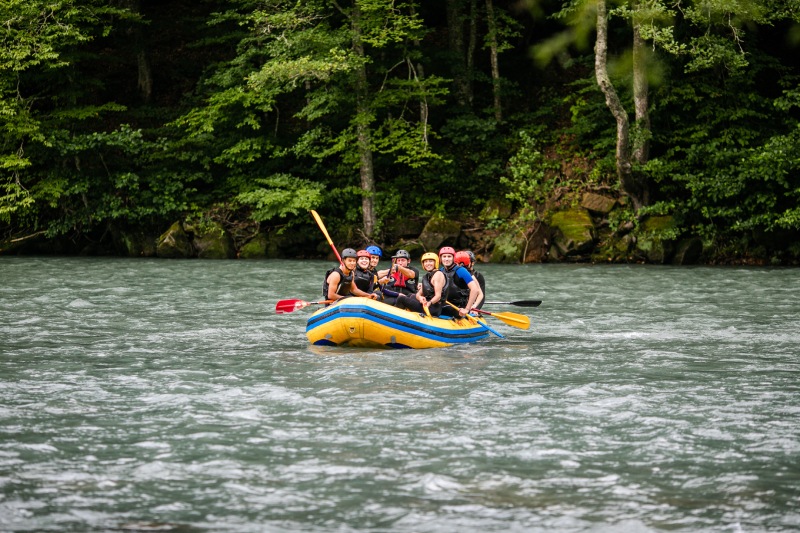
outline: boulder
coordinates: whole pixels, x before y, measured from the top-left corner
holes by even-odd
[[[679,241],[676,247],[675,253],[672,259],[672,264],[677,265],[692,265],[698,263],[703,251],[703,247],[701,239],[694,237]]]
[[[127,257],[153,257],[157,255],[157,245],[155,237],[141,232],[131,232],[123,230],[113,232],[114,244],[120,254]]]
[[[520,232],[508,232],[500,235],[495,239],[491,257],[492,263],[519,263],[523,260],[526,249],[528,243],[524,237]]]
[[[461,231],[461,225],[459,222],[439,216],[433,216],[428,221],[418,239],[426,251],[435,251],[444,245],[450,245],[455,246]]]
[[[669,261],[675,249],[673,235],[676,228],[674,218],[668,215],[660,215],[656,216],[649,216],[642,221],[638,234],[636,242],[636,247],[647,258],[648,262],[656,264],[663,264]]]
[[[553,244],[561,256],[578,255],[590,251],[594,244],[595,229],[589,212],[583,208],[572,208],[567,210],[554,213],[551,218],[549,226],[554,230]]]
[[[197,251],[197,257],[204,259],[229,259],[235,257],[235,248],[233,240],[229,233],[218,222],[212,221],[194,227],[194,236],[193,243],[194,247]]]
[[[581,204],[582,207],[592,212],[605,215],[607,214],[613,209],[617,202],[614,198],[611,198],[595,193],[588,192],[584,194]]]
[[[489,199],[480,213],[480,219],[485,222],[490,222],[496,220],[504,220],[509,218],[512,213],[512,206],[510,202],[504,199],[492,198],[494,199]]]
[[[188,236],[184,230],[180,221],[174,223],[171,227],[158,238],[156,250],[157,250],[157,256],[161,258],[189,258],[195,254]]]
[[[268,240],[267,235],[262,232],[259,232],[242,246],[239,252],[239,257],[242,259],[258,259],[267,257],[267,252]]]

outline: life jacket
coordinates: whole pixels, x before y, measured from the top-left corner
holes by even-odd
[[[447,278],[447,296],[446,300],[460,308],[463,308],[469,301],[470,290],[467,284],[459,276],[455,275],[459,268],[464,268],[464,267],[453,264],[450,269],[444,268],[443,272]],[[465,271],[469,272],[468,270],[464,269]]]
[[[435,295],[435,290],[432,284],[432,279],[435,273],[440,271],[438,270],[434,270],[431,272],[427,272],[420,281],[422,288],[422,294],[429,302]],[[444,304],[448,294],[449,280],[445,274],[445,283],[441,293],[442,295],[440,302],[437,302]]]
[[[350,290],[353,279],[353,272],[348,276],[345,275],[340,266],[338,266],[327,271],[323,283],[323,298],[328,299],[328,291],[329,287],[328,280],[329,275],[335,271],[339,273],[340,277],[339,285],[337,286],[336,293],[342,296],[350,295]]]
[[[419,272],[415,267],[404,267],[412,270],[415,274],[415,278],[408,278],[402,274],[399,270],[390,274],[391,280],[388,285],[393,290],[402,294],[409,295],[414,295],[417,291],[417,281],[420,276]]]
[[[474,279],[478,281],[480,287],[484,295],[482,301],[476,306],[479,310],[483,306],[486,300],[485,278],[484,278],[483,274],[478,271],[473,269],[470,272]]]
[[[362,269],[357,266],[353,273],[353,281],[358,288],[365,292],[370,293],[374,290],[376,276],[371,269]]]

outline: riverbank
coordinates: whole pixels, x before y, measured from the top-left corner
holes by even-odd
[[[327,223],[337,246],[361,248],[375,243],[389,254],[404,248],[414,257],[443,246],[473,250],[481,262],[512,264],[527,263],[636,263],[642,264],[800,266],[800,246],[796,235],[747,236],[738,242],[710,242],[690,233],[671,215],[650,214],[635,216],[622,198],[587,191],[580,199],[536,207],[532,206],[513,213],[508,203],[500,200],[489,201],[477,215],[447,217],[435,215],[390,219],[383,224],[382,238],[366,244],[353,227],[337,225],[335,218]],[[169,226],[124,228],[110,225],[101,233],[67,235],[49,238],[42,232],[8,238],[0,243],[0,255],[62,255],[221,259],[298,258],[335,258],[312,219],[289,226],[265,227],[253,222],[208,216],[173,221]]]

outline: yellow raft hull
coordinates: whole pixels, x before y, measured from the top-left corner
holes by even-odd
[[[398,308],[366,298],[354,298],[341,299],[333,304],[316,312],[308,319],[306,331],[309,342],[314,345],[329,346],[345,346],[400,349],[405,348],[415,349],[444,347],[460,344],[475,342],[486,338],[490,332],[481,319],[458,319],[432,318]]]

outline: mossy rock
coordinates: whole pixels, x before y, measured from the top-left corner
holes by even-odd
[[[412,262],[419,259],[426,250],[419,241],[401,241],[392,246],[391,246],[384,250],[384,255],[383,259],[391,258],[396,252],[398,250],[402,249],[407,251],[410,255],[412,259]]]
[[[654,216],[648,216],[641,222],[641,231],[649,233],[662,233],[676,229],[676,222],[673,216],[667,215],[656,215]]]
[[[159,237],[156,249],[158,258],[189,258],[194,256],[194,250],[190,240],[180,221],[174,223],[170,228]]]
[[[554,213],[550,220],[550,226],[554,231],[553,242],[562,256],[567,256],[581,254],[591,250],[595,240],[595,228],[590,215],[586,209],[580,208],[574,208]]]
[[[114,249],[117,255],[128,257],[153,257],[157,255],[157,240],[155,236],[149,235],[142,231],[136,231],[122,230],[116,227],[111,227],[111,232]]]
[[[243,245],[239,251],[239,257],[242,259],[259,259],[267,257],[267,253],[268,237],[262,232],[260,232]]]
[[[198,257],[204,259],[229,259],[235,257],[235,249],[233,240],[228,232],[218,222],[209,222],[199,226],[195,226],[195,230],[193,244],[197,252]]]
[[[648,262],[656,264],[663,264],[669,262],[675,250],[675,243],[672,237],[676,228],[674,217],[667,215],[661,215],[657,216],[648,216],[643,220],[637,233],[636,249],[646,257]]]
[[[518,232],[510,232],[502,234],[495,239],[491,255],[491,261],[494,263],[520,263],[526,250],[527,240]]]
[[[426,251],[436,251],[442,246],[448,244],[455,245],[461,232],[461,223],[444,217],[434,216],[429,219],[418,239],[418,240]]]
[[[690,265],[697,264],[701,257],[703,252],[703,245],[701,239],[694,237],[692,238],[684,239],[679,242],[676,247],[675,253],[672,259],[672,264],[677,265]]]
[[[590,211],[605,215],[611,212],[617,203],[616,199],[605,196],[596,193],[588,192],[584,194],[581,202],[581,206]]]
[[[480,214],[480,219],[485,222],[496,220],[504,220],[509,218],[512,213],[512,206],[510,202],[504,199],[493,198],[493,199],[488,200]]]

